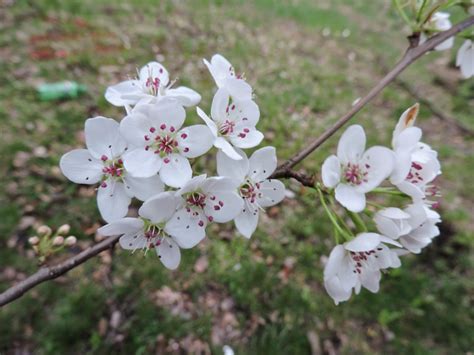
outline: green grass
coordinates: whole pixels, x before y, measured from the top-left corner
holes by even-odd
[[[18,279],[38,268],[26,239],[35,233],[33,228],[18,228],[25,216],[34,217],[36,226],[45,223],[55,228],[69,222],[82,247],[94,242],[94,231],[100,221],[92,190],[69,183],[57,170],[60,155],[83,144],[80,134],[86,118],[99,115],[121,119],[123,112],[104,101],[104,89],[159,55],[172,76],[203,94],[201,108],[210,109],[214,85],[201,60],[219,51],[253,84],[262,117],[258,127],[267,134],[265,143],[276,146],[280,161],[293,155],[350,108],[352,101],[365,94],[384,72],[380,62],[390,67],[402,53],[407,33],[391,8],[378,2],[326,1],[196,1],[62,1],[45,0],[32,2],[18,1],[7,7],[0,34],[0,105],[0,289],[5,289],[13,282],[5,276],[14,270]],[[0,311],[0,354],[23,350],[43,354],[70,353],[133,353],[168,352],[176,347],[189,352],[193,343],[220,354],[224,343],[233,347],[238,354],[310,354],[309,331],[317,334],[324,352],[361,353],[459,354],[473,350],[473,235],[472,222],[474,161],[471,155],[473,143],[455,129],[436,119],[426,107],[422,107],[418,124],[424,129],[424,140],[438,150],[443,164],[442,189],[443,234],[419,256],[404,257],[403,266],[384,275],[380,293],[373,295],[366,291],[336,308],[322,286],[323,257],[333,247],[332,232],[314,193],[289,181],[287,186],[299,194],[263,216],[258,230],[249,242],[236,234],[231,224],[209,229],[209,237],[199,248],[183,251],[181,268],[173,273],[165,270],[153,255],[130,254],[117,249],[111,261],[97,257],[56,281],[44,284]],[[429,53],[401,76],[444,113],[472,127],[474,87],[472,80],[461,82],[451,65],[455,53]],[[353,120],[366,126],[370,144],[388,144],[398,116],[415,100],[397,86],[391,85]],[[89,92],[74,101],[40,102],[35,93],[36,83],[72,80],[88,85]],[[300,165],[307,171],[318,172],[322,161],[335,147],[339,133]],[[39,50],[66,52],[66,58],[36,59]],[[203,273],[196,273],[193,267],[203,255],[210,265]],[[213,174],[214,161],[202,161],[199,168]],[[110,325],[113,313],[121,315],[116,329]],[[455,91],[439,84],[440,79],[454,83]],[[199,122],[193,110],[188,110],[189,122]],[[38,147],[46,147],[47,156],[35,155]],[[27,153],[27,160],[22,163],[20,152]],[[348,38],[341,35],[345,29],[351,30]],[[58,260],[69,255],[72,251],[58,255]]]

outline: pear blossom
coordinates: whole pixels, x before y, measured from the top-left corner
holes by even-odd
[[[463,44],[459,49],[457,53],[456,60],[456,66],[460,68],[462,76],[466,79],[474,76],[474,43],[468,39]]]
[[[181,128],[185,119],[185,111],[183,107],[173,100],[163,100],[160,104],[139,104],[121,121],[120,132],[127,142],[133,147],[123,157],[123,163],[126,169],[134,176],[143,178],[153,176],[158,173],[165,184],[172,187],[179,188],[192,177],[192,170],[188,158],[195,158],[204,154],[213,146],[213,136],[207,125],[197,125]]]
[[[218,88],[223,88],[227,89],[229,93],[234,100],[250,100],[252,97],[252,87],[244,80],[243,75],[236,74],[234,68],[228,60],[219,54],[216,54],[211,59],[211,63],[205,59],[202,59],[214,79]]]
[[[237,193],[238,181],[225,177],[212,177],[208,178],[204,174],[192,178],[180,189],[176,191],[176,195],[182,197],[182,203],[167,225],[167,230],[174,238],[181,248],[191,248],[205,238],[205,228],[209,222],[225,223],[232,220],[239,214],[242,209],[243,203],[242,199]]]
[[[60,161],[60,167],[63,174],[71,181],[80,184],[92,184],[100,183],[97,195],[98,208],[104,220],[110,222],[123,217],[127,214],[129,205],[132,197],[144,200],[164,190],[164,186],[158,175],[152,174],[145,178],[133,177],[124,166],[122,155],[128,150],[126,141],[119,134],[119,123],[112,119],[103,117],[95,117],[85,121],[85,137],[87,149],[75,149],[63,155]]]
[[[430,209],[425,203],[419,202],[408,206],[402,211],[398,209],[386,209],[378,212],[374,218],[378,230],[386,236],[399,241],[404,248],[413,253],[420,253],[422,249],[431,243],[432,239],[440,234],[439,228],[435,225],[441,221],[440,216],[436,211]]]
[[[362,286],[370,291],[374,293],[378,292],[381,275],[381,271],[390,268],[398,268],[401,264],[400,260],[395,250],[388,248],[386,244],[390,244],[400,247],[399,243],[382,235],[375,233],[360,233],[355,238],[350,241],[333,248],[324,269],[324,284],[327,292],[333,299],[336,305],[340,302],[346,301],[350,298],[353,288],[358,295]]]
[[[393,132],[392,145],[395,156],[395,164],[394,169],[390,177],[390,181],[400,190],[416,200],[420,200],[426,197],[427,190],[431,188],[431,184],[436,177],[441,173],[440,165],[436,152],[428,145],[421,142],[422,130],[414,126],[419,110],[419,105],[415,104],[404,112],[401,116]]]
[[[335,197],[337,201],[347,209],[354,212],[359,212],[365,209],[366,203],[365,194],[380,185],[382,181],[390,175],[394,166],[394,154],[390,149],[379,146],[372,147],[365,151],[366,139],[365,133],[363,129],[360,125],[353,125],[348,127],[341,137],[337,149],[337,155],[332,155],[325,160],[322,167],[322,180],[324,185],[329,188],[335,188]]]
[[[275,171],[277,164],[276,152],[274,147],[265,147],[255,151],[249,159],[244,152],[239,149],[237,151],[243,159],[236,161],[230,158],[220,150],[217,154],[217,170],[219,175],[235,179],[239,182],[238,192],[244,202],[243,207],[239,215],[235,217],[234,221],[236,227],[241,234],[247,238],[250,238],[257,226],[259,218],[259,212],[265,208],[277,204],[282,201],[285,196],[285,186],[281,181],[267,178]]]
[[[162,192],[144,202],[138,211],[139,217],[135,218],[126,217],[108,224],[98,229],[98,233],[105,236],[120,235],[119,243],[123,249],[134,251],[138,249],[143,249],[146,251],[153,248],[164,266],[172,270],[177,268],[180,262],[181,256],[180,249],[173,237],[168,230],[167,224],[181,202],[181,198],[172,192]]]
[[[246,149],[254,147],[260,144],[264,137],[262,133],[256,129],[260,114],[259,108],[253,100],[237,101],[230,101],[230,95],[226,88],[221,88],[216,93],[212,101],[211,114],[211,118],[208,117],[204,111],[197,107],[197,113],[204,121],[208,126],[214,137],[213,143],[215,147],[221,150],[232,159],[239,160],[243,158],[236,152],[235,147]]]
[[[127,80],[115,85],[108,87],[105,94],[105,98],[114,106],[125,107],[133,106],[139,103],[148,103],[157,101],[164,97],[173,98],[177,100],[180,104],[186,107],[198,105],[202,97],[196,92],[189,88],[181,86],[176,88],[171,88],[174,82],[170,83],[169,78],[169,74],[163,65],[157,62],[150,62],[139,70],[137,79]]]
[[[419,43],[421,44],[425,42],[428,38],[428,36],[431,32],[436,31],[436,32],[449,30],[452,26],[450,19],[449,21],[450,14],[445,12],[435,12],[427,22],[426,25],[426,30],[420,34],[420,38]],[[454,37],[450,37],[438,45],[434,49],[437,51],[441,51],[449,49],[453,46],[454,42]]]

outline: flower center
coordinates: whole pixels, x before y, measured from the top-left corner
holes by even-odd
[[[349,162],[343,171],[343,177],[346,181],[348,183],[352,185],[359,185],[364,182],[367,182],[367,177],[368,173],[364,170],[357,164],[354,164]],[[370,166],[366,164],[366,169],[370,168]]]
[[[178,142],[176,139],[176,130],[172,125],[168,130],[166,124],[162,124],[159,130],[152,126],[149,130],[150,134],[145,135],[144,139],[146,143],[145,150],[152,150],[155,154],[159,154],[162,158],[170,154],[178,151]],[[165,163],[169,163],[169,159],[165,158]]]
[[[259,183],[253,184],[248,180],[238,188],[241,196],[242,197],[246,199],[251,203],[255,203],[257,196],[261,195],[261,193],[259,193],[260,184]]]
[[[363,270],[364,266],[367,266],[367,264],[372,256],[372,255],[376,258],[378,258],[377,253],[378,252],[383,250],[383,248],[379,247],[373,250],[361,252],[350,252],[350,256],[353,263],[353,273],[361,274],[362,270]]]
[[[147,219],[142,218],[144,225],[144,233],[143,235],[146,240],[146,248],[148,249],[160,246],[164,239],[167,235],[164,230],[164,226],[161,222],[161,224],[156,224]]]
[[[220,124],[219,128],[219,132],[223,135],[228,135],[234,132],[235,122],[227,120],[224,121],[224,122]]]
[[[416,162],[412,162],[410,171],[405,179],[414,184],[423,183],[424,181],[422,180],[424,180],[420,173],[422,171],[423,167],[422,165]]]
[[[154,78],[150,76],[147,79],[145,84],[146,88],[151,95],[156,96],[159,92],[161,80],[157,77]]]
[[[106,155],[102,155],[101,159],[104,164],[102,171],[103,174],[102,178],[101,187],[107,187],[107,180],[110,179],[121,180],[125,174],[125,170],[122,159],[119,158],[114,160],[109,159]]]
[[[206,204],[205,199],[206,201],[206,196],[204,193],[198,192],[193,192],[189,194],[188,194],[186,198],[186,201],[189,206],[194,207],[204,208]]]

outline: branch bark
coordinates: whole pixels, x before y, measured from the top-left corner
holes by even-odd
[[[295,172],[290,170],[296,165],[304,159],[326,141],[390,83],[405,69],[424,54],[430,51],[439,44],[450,37],[474,24],[474,16],[471,16],[448,30],[440,33],[418,46],[412,40],[410,46],[402,58],[388,74],[363,98],[333,125],[320,136],[286,162],[279,166],[271,178],[295,178],[303,184],[309,186],[314,185],[314,177]],[[120,236],[114,236],[108,238],[97,244],[85,250],[73,257],[55,266],[41,268],[37,272],[20,282],[0,294],[0,307],[5,305],[20,297],[31,289],[44,282],[56,278],[90,259],[106,249],[113,247],[118,240]]]
[[[112,236],[102,241],[59,264],[49,267],[41,267],[38,271],[27,278],[8,289],[4,292],[0,294],[0,307],[20,297],[25,293],[36,286],[44,282],[58,277],[81,264],[105,250],[113,247],[118,240],[120,236]]]
[[[338,119],[335,124],[325,131],[324,133],[309,144],[302,150],[277,168],[273,176],[281,176],[283,175],[313,152],[341,128],[376,96],[402,72],[410,65],[426,53],[432,50],[438,45],[444,41],[474,24],[474,16],[472,16],[457,24],[448,30],[440,33],[432,37],[423,44],[416,46],[417,41],[410,40],[410,46],[402,57],[392,70],[387,73],[369,92],[366,96],[359,100],[345,115]]]

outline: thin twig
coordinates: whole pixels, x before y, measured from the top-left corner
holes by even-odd
[[[423,44],[416,46],[417,41],[413,40],[414,36],[411,36],[410,42],[410,46],[402,57],[392,70],[387,73],[385,77],[372,88],[366,96],[361,99],[343,116],[332,126],[328,129],[320,136],[310,143],[302,150],[278,167],[274,175],[280,175],[288,171],[304,159],[319,147],[343,126],[375,97],[402,72],[410,65],[426,53],[432,50],[438,45],[447,39],[469,27],[474,24],[474,16],[472,16],[459,23],[448,30],[437,34],[429,39]]]
[[[0,294],[0,307],[20,297],[25,293],[36,286],[44,282],[58,277],[81,264],[105,250],[113,246],[118,240],[120,236],[112,236],[102,241],[59,264],[49,267],[41,267],[38,271],[22,281],[21,281]]]
[[[300,173],[294,172],[290,169],[300,162],[315,150],[347,122],[380,92],[386,86],[390,83],[407,67],[423,55],[448,38],[474,24],[474,16],[472,16],[462,22],[454,26],[449,30],[439,33],[428,40],[422,45],[415,47],[417,41],[410,40],[410,46],[403,57],[396,65],[374,88],[331,127],[318,138],[312,142],[304,149],[279,167],[270,178],[294,178],[305,184],[314,184],[312,178]],[[0,294],[0,307],[20,297],[25,293],[36,286],[48,280],[54,279],[88,260],[103,251],[115,245],[120,236],[114,236],[108,238],[92,247],[88,248],[77,255],[57,265],[49,267],[42,268],[32,275],[8,289]]]

